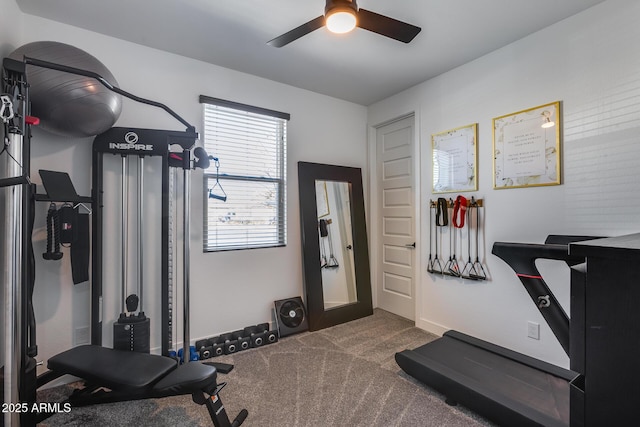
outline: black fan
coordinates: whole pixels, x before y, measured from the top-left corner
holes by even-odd
[[[268,44],[275,47],[282,47],[315,30],[329,24],[331,19],[341,16],[351,22],[352,27],[356,26],[405,43],[410,43],[421,30],[421,28],[398,20],[363,9],[359,9],[355,0],[326,0],[325,14],[314,19],[284,34],[269,41]],[[344,30],[332,31],[337,32],[347,32],[351,29]]]
[[[304,305],[300,297],[296,297],[283,300],[275,301],[275,312],[281,338],[282,337],[304,331],[308,329],[308,324]]]

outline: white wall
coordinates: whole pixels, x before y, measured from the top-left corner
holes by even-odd
[[[476,60],[371,106],[368,111],[368,124],[373,126],[412,111],[416,111],[421,165],[420,172],[422,217],[420,279],[417,284],[417,325],[437,333],[455,329],[562,366],[568,366],[568,359],[511,269],[502,261],[490,253],[493,242],[501,241],[542,243],[548,234],[618,235],[637,231],[640,227],[640,169],[636,168],[640,149],[640,65],[640,28],[637,24],[640,2],[633,0],[610,0]],[[485,235],[481,237],[481,256],[492,280],[473,282],[436,277],[426,273],[428,252],[428,202],[435,197],[431,192],[431,134],[472,123],[479,123],[479,191],[468,194],[485,200]],[[563,173],[561,186],[492,190],[492,118],[551,102],[562,100],[563,123],[562,162]],[[541,271],[567,311],[569,307],[568,269],[552,262],[542,262]],[[541,340],[527,338],[527,320],[541,323]]]
[[[20,38],[22,18],[22,14],[14,0],[0,0],[0,9],[2,12],[0,15],[0,57],[2,58],[15,49],[18,45]]]
[[[303,294],[297,176],[297,162],[301,160],[366,168],[366,108],[361,106],[238,72],[155,50],[29,15],[23,15],[20,44],[41,40],[51,40],[73,45],[98,58],[115,76],[121,88],[140,96],[164,103],[201,129],[202,113],[197,97],[201,94],[291,113],[288,135],[288,187],[287,192],[288,246],[280,248],[212,253],[202,253],[203,173],[194,172],[192,181],[191,244],[191,336],[193,340],[271,320],[272,301]],[[44,251],[46,205],[38,206],[35,236],[35,249],[38,262],[35,300],[40,360],[73,346],[73,329],[88,325],[89,288],[87,283],[73,286],[67,252],[62,263],[43,262],[39,254]],[[80,195],[90,194],[91,138],[69,140],[36,129],[33,140],[32,177],[39,183],[38,168],[68,171]],[[115,126],[182,130],[183,126],[161,110],[125,100],[122,114]],[[105,294],[109,300],[105,305],[105,345],[110,345],[111,322],[120,310],[119,302],[114,301],[119,294],[119,260],[118,243],[113,243],[114,253],[105,259]],[[159,281],[147,284],[145,298],[151,305],[145,310],[153,322],[159,320]],[[120,205],[117,190],[105,200],[111,210]],[[118,186],[118,163],[107,167],[110,179]],[[160,346],[160,332],[158,326],[152,336],[152,347]],[[120,217],[114,212],[106,227],[116,227]],[[145,181],[153,188],[153,179],[146,176]],[[147,278],[158,273],[151,269]]]

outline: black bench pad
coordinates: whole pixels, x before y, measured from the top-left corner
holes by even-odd
[[[214,390],[217,384],[217,373],[215,367],[196,362],[190,362],[180,366],[158,382],[153,388],[152,394],[155,396],[187,394],[200,390],[210,393]]]
[[[48,360],[48,368],[55,372],[73,375],[81,378],[91,383],[115,390],[129,390],[149,388],[177,367],[177,361],[171,358],[143,353],[116,350],[94,345],[83,345],[68,350],[53,357]]]

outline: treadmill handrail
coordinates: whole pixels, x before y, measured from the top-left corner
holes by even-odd
[[[540,275],[534,263],[536,259],[546,259],[564,261],[570,266],[584,262],[584,257],[569,255],[568,248],[568,244],[533,244],[521,243],[495,242],[492,249],[492,254],[496,255],[507,262],[517,274]]]
[[[569,255],[567,244],[532,244],[495,242],[491,252],[502,259],[513,269],[547,323],[563,348],[566,354],[570,356],[570,329],[569,318],[564,310],[542,277],[534,262],[538,259],[547,259],[564,261],[570,266],[583,262],[583,257]]]

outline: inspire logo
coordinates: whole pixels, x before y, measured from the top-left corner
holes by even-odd
[[[124,137],[125,142],[115,142],[109,143],[109,148],[119,150],[132,150],[151,151],[153,150],[153,146],[149,144],[138,144],[138,136],[135,132],[131,131],[125,134]]]

